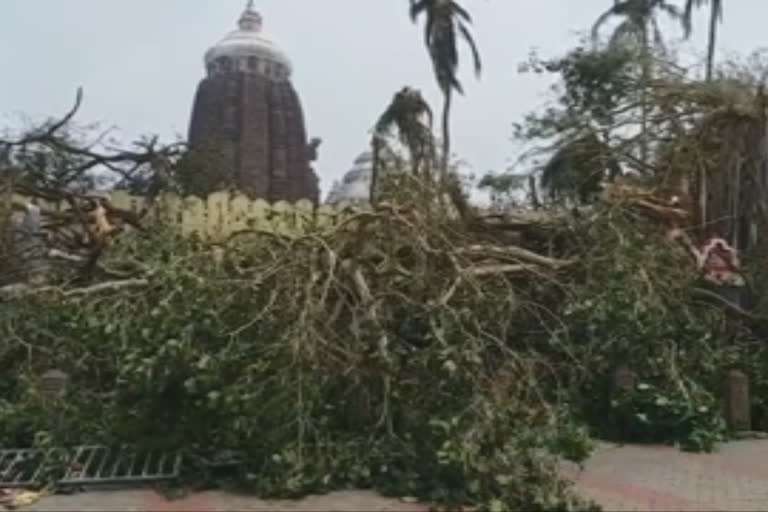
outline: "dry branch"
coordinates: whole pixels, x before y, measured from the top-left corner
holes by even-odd
[[[573,260],[561,260],[547,257],[521,247],[509,246],[473,245],[467,247],[458,249],[456,254],[472,257],[488,257],[501,260],[524,261],[546,267],[554,270],[558,270],[573,264]]]
[[[502,264],[498,265],[489,265],[474,267],[466,270],[467,273],[477,277],[483,276],[494,275],[518,273],[532,273],[538,271],[538,267],[534,265],[516,264]]]
[[[52,295],[64,298],[70,298],[86,296],[106,292],[111,292],[115,293],[127,290],[147,287],[151,283],[146,279],[127,279],[119,281],[110,281],[96,284],[88,287],[67,289],[61,287],[51,286],[34,287],[24,284],[17,284],[0,287],[0,298],[6,300],[16,300],[31,296],[42,295]]]

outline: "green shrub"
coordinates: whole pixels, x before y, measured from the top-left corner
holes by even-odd
[[[421,279],[400,280],[365,270],[371,292],[379,300],[376,318],[356,295],[354,271],[338,267],[330,274],[319,274],[316,239],[233,244],[221,265],[211,265],[210,253],[189,241],[160,236],[148,240],[125,238],[106,266],[130,255],[153,269],[148,289],[66,300],[43,296],[20,299],[1,312],[2,324],[34,346],[33,363],[16,371],[17,387],[23,390],[2,409],[3,416],[19,420],[3,424],[1,443],[32,444],[43,437],[60,446],[78,443],[135,444],[145,448],[182,449],[187,455],[187,469],[205,475],[205,463],[230,450],[242,460],[236,475],[237,485],[265,496],[293,496],[348,487],[373,487],[392,494],[413,496],[443,503],[468,503],[513,509],[577,508],[582,506],[556,472],[560,456],[583,462],[592,444],[564,405],[549,404],[545,396],[534,398],[531,390],[538,385],[538,354],[508,344],[505,332],[511,319],[509,286],[501,282],[481,292],[459,291],[449,305],[435,305],[429,294],[443,294],[453,280],[439,275],[441,260]],[[61,411],[38,409],[31,382],[35,374],[54,365],[71,375],[70,393]],[[4,357],[24,357],[22,346]],[[404,258],[410,258],[407,248],[392,247]],[[350,255],[336,245],[340,259]]]
[[[725,425],[719,412],[717,402],[711,394],[701,391],[697,393],[684,393],[679,390],[665,391],[651,384],[643,382],[638,384],[634,390],[618,394],[611,403],[615,415],[625,431],[627,440],[642,442],[669,442],[679,444],[684,450],[711,452],[725,437]]]

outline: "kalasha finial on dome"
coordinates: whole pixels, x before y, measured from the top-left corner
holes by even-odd
[[[260,14],[255,11],[254,0],[248,0],[245,11],[243,13],[239,21],[239,28],[243,31],[260,31],[262,26],[262,18]]]

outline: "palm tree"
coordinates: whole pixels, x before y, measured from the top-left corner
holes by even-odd
[[[666,14],[675,21],[683,21],[683,15],[677,7],[666,0],[614,0],[614,5],[600,16],[593,26],[592,32],[593,40],[598,40],[599,31],[606,22],[613,17],[622,18],[622,21],[614,31],[608,45],[615,47],[625,43],[640,49],[644,56],[651,56],[654,44],[663,48],[663,37],[658,22],[657,13],[662,12]],[[707,1],[705,0],[692,0],[696,1]]]
[[[665,13],[674,20],[683,22],[683,16],[677,7],[664,0],[615,0],[613,6],[599,17],[592,28],[592,38],[596,44],[599,39],[599,31],[608,20],[614,17],[622,18],[621,22],[611,35],[608,47],[619,48],[633,47],[639,50],[641,63],[641,162],[644,166],[648,160],[648,150],[647,125],[649,109],[647,98],[647,87],[653,75],[652,64],[653,51],[654,47],[664,47],[662,34],[658,22],[657,13],[661,12]]]
[[[432,111],[429,105],[418,90],[406,86],[396,93],[388,106],[378,119],[373,131],[372,142],[373,163],[370,196],[370,201],[374,203],[381,161],[381,152],[387,145],[387,140],[391,135],[393,128],[397,129],[399,141],[406,147],[409,153],[412,172],[419,176],[422,165],[431,161],[434,153],[434,143],[432,131],[433,117]]]
[[[478,77],[483,69],[477,46],[469,29],[472,19],[469,13],[455,0],[410,0],[410,16],[415,23],[421,15],[425,15],[426,19],[424,30],[425,43],[431,58],[436,79],[444,98],[442,117],[442,153],[441,169],[444,178],[448,173],[450,154],[450,114],[453,90],[463,94],[463,88],[457,76],[459,60],[457,44],[459,37],[465,40],[472,52],[475,73]]]
[[[709,30],[706,73],[706,81],[710,82],[713,77],[714,59],[715,55],[717,32],[717,24],[723,20],[723,0],[686,0],[684,16],[683,17],[686,37],[690,37],[692,30],[692,20],[693,10],[704,6],[709,2],[710,10]]]
[[[541,186],[548,191],[551,200],[555,200],[564,196],[577,199],[582,203],[588,203],[602,188],[603,179],[607,177],[611,181],[623,173],[619,162],[612,154],[610,147],[598,137],[596,133],[590,132],[574,140],[564,141],[556,152],[546,163],[541,170]]]

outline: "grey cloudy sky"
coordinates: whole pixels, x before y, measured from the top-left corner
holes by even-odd
[[[86,99],[79,120],[117,127],[126,139],[142,134],[158,134],[167,140],[186,133],[195,87],[203,75],[202,56],[206,49],[232,30],[245,4],[245,0],[0,0],[0,126],[7,126],[23,114],[37,119],[67,111],[77,87],[83,85]],[[325,139],[317,166],[324,191],[350,167],[352,161],[367,145],[369,128],[395,91],[404,85],[419,87],[438,110],[440,103],[419,28],[409,21],[406,0],[256,0],[256,7],[265,18],[264,31],[288,54],[294,65],[293,81],[303,101],[309,134]],[[599,14],[611,5],[613,0],[463,0],[475,18],[474,30],[484,59],[484,75],[476,82],[465,64],[462,74],[468,95],[456,101],[453,120],[454,149],[478,173],[504,169],[519,151],[510,141],[511,125],[527,112],[546,103],[547,81],[517,72],[517,67],[534,47],[550,57],[573,45]],[[768,0],[726,0],[725,22],[721,31],[721,51],[747,53],[765,44]],[[702,11],[693,48],[703,49],[707,13]]]

